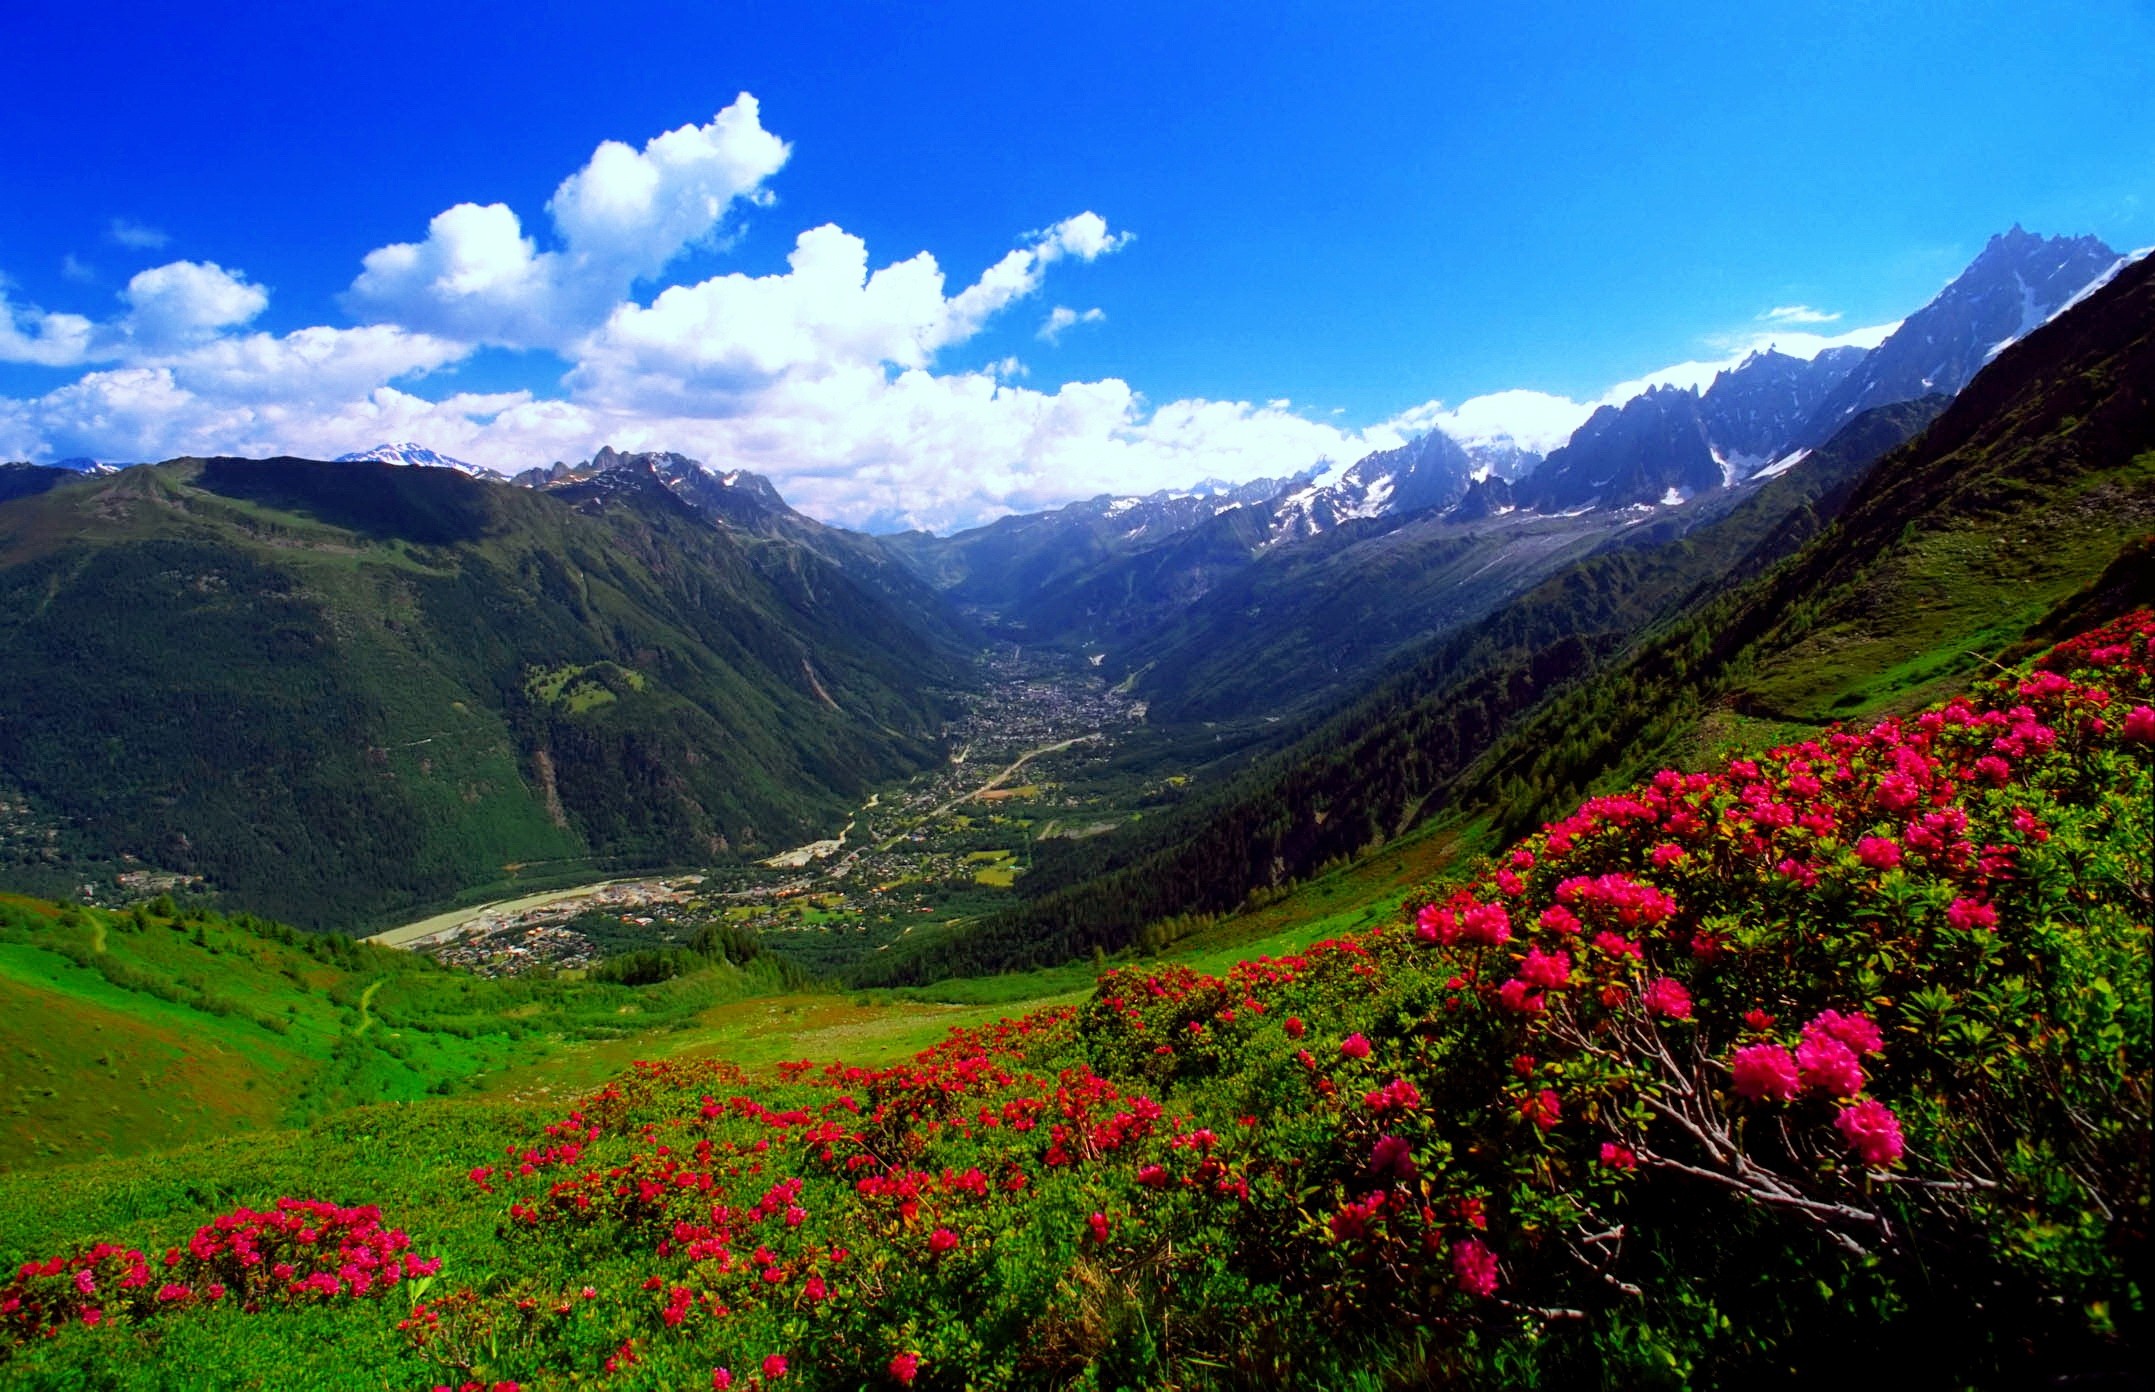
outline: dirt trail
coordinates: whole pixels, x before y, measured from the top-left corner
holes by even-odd
[[[369,1005],[372,999],[389,978],[385,977],[376,980],[364,988],[358,1000],[357,1007],[359,1019],[353,1034],[355,1038],[363,1036],[374,1021],[369,1012]]]

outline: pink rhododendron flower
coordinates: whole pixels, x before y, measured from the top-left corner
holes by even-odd
[[[946,1227],[938,1227],[930,1234],[929,1243],[931,1251],[938,1254],[949,1251],[959,1245],[959,1240],[956,1234]]]
[[[1541,926],[1552,931],[1568,935],[1577,934],[1581,929],[1581,922],[1573,912],[1561,905],[1553,905],[1543,911],[1538,920]]]
[[[1896,1162],[1904,1152],[1904,1142],[1899,1122],[1894,1113],[1876,1100],[1866,1098],[1842,1110],[1834,1123],[1865,1165],[1886,1166]]]
[[[713,1368],[711,1376],[711,1386],[715,1392],[725,1392],[732,1387],[734,1379],[729,1369],[722,1367]]]
[[[1622,1171],[1632,1171],[1636,1169],[1637,1162],[1636,1155],[1630,1148],[1614,1142],[1604,1142],[1600,1150],[1600,1162],[1604,1167]]]
[[[1799,1083],[1798,1061],[1785,1047],[1770,1043],[1756,1043],[1738,1050],[1730,1061],[1734,1090],[1741,1096],[1754,1101],[1788,1101],[1796,1095]]]
[[[1500,904],[1477,904],[1468,907],[1463,916],[1461,935],[1467,941],[1498,945],[1508,940],[1512,934],[1508,911]]]
[[[1672,978],[1661,977],[1650,983],[1642,994],[1642,1002],[1652,1014],[1675,1020],[1690,1019],[1692,1012],[1692,1002],[1686,987]]]
[[[1896,868],[1902,863],[1902,852],[1900,846],[1891,839],[1877,836],[1866,836],[1859,841],[1856,847],[1856,854],[1860,863],[1872,869],[1885,870]]]
[[[1859,1055],[1875,1055],[1883,1052],[1884,1042],[1880,1030],[1872,1020],[1861,1014],[1848,1015],[1829,1009],[1819,1013],[1803,1028],[1804,1039],[1821,1038],[1837,1040]]]
[[[1497,993],[1499,1002],[1504,1008],[1515,1012],[1533,1014],[1545,1010],[1545,1001],[1542,993],[1533,990],[1526,982],[1513,977],[1501,984]]]
[[[911,1385],[917,1376],[920,1364],[920,1356],[911,1352],[901,1352],[892,1358],[888,1367],[889,1374],[901,1384]]]
[[[1995,930],[1997,923],[1996,909],[1990,904],[1966,897],[1956,897],[1948,907],[1945,915],[1949,926],[1959,931]]]
[[[1493,1252],[1478,1239],[1469,1237],[1453,1245],[1452,1262],[1458,1287],[1471,1295],[1485,1298],[1494,1294],[1498,1286],[1498,1262]]]
[[[1410,1144],[1402,1138],[1388,1134],[1380,1137],[1373,1148],[1368,1171],[1377,1182],[1399,1181],[1403,1183],[1412,1181],[1418,1170],[1412,1156]]]
[[[2141,743],[2155,743],[2155,709],[2145,705],[2133,707],[2125,717],[2121,732],[2125,740]]]
[[[775,1380],[786,1376],[789,1365],[785,1356],[778,1354],[772,1354],[765,1357],[762,1363],[762,1372],[767,1380]]]
[[[1543,953],[1539,948],[1529,948],[1519,972],[1520,977],[1533,985],[1553,989],[1560,988],[1568,984],[1572,970],[1571,956],[1564,952]]]
[[[1851,1097],[1863,1089],[1865,1077],[1855,1052],[1838,1039],[1819,1035],[1805,1038],[1797,1047],[1796,1058],[1803,1090],[1831,1097]]]
[[[1367,1059],[1372,1051],[1370,1043],[1362,1033],[1357,1032],[1346,1037],[1340,1045],[1340,1052],[1343,1057],[1354,1059]]]

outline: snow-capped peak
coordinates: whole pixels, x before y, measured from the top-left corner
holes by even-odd
[[[379,444],[367,450],[339,455],[334,462],[379,462],[402,466],[448,468],[476,477],[493,477],[491,471],[442,454],[430,448],[409,442]]]

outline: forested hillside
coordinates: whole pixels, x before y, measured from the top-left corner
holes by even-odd
[[[478,481],[452,471],[383,465],[192,459],[78,479],[0,506],[0,762],[8,811],[0,833],[10,883],[71,893],[128,865],[200,877],[206,889],[304,926],[353,930],[513,878],[725,858],[816,836],[878,780],[902,776],[933,756],[948,693],[966,677],[944,637],[917,634],[888,602],[806,547],[721,526],[646,479],[560,496]]]

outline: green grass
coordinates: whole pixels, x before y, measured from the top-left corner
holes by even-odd
[[[61,909],[11,898],[0,905],[0,1169],[33,1168],[78,1158],[141,1154],[184,1142],[210,1129],[251,1130],[300,1125],[355,1104],[416,1101],[449,1093],[589,1085],[641,1056],[661,1056],[748,1029],[734,1005],[786,990],[783,970],[761,960],[742,969],[720,962],[658,985],[638,988],[552,980],[485,980],[442,969],[409,954],[216,918],[180,921]]]

